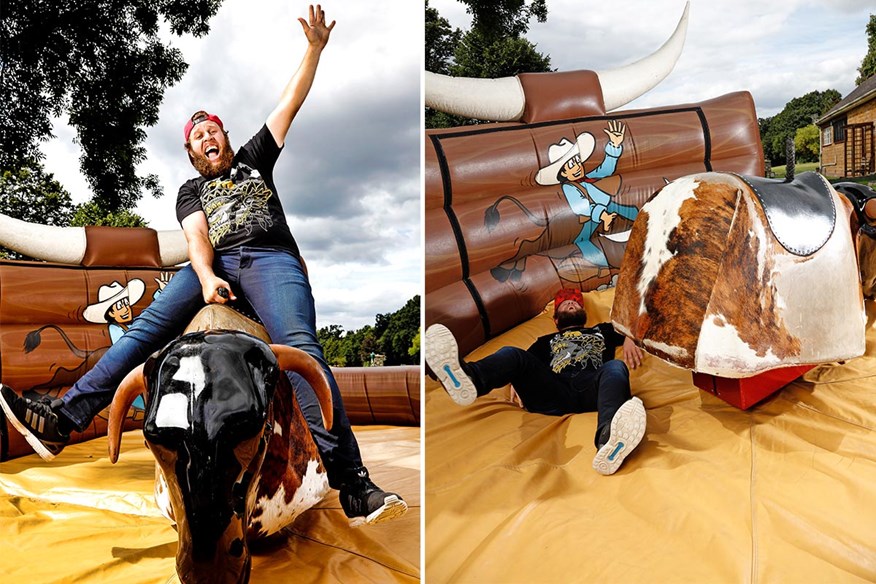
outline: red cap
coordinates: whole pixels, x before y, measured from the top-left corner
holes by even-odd
[[[195,125],[207,121],[214,121],[224,132],[224,126],[219,117],[213,114],[209,114],[203,111],[200,111],[195,114],[192,117],[185,125],[184,132],[185,141],[188,143],[191,132]]]
[[[575,301],[579,306],[584,307],[583,295],[579,289],[565,288],[558,291],[555,296],[554,303],[555,314],[557,309],[564,301],[571,300]]]

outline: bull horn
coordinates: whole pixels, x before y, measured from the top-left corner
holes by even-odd
[[[113,464],[117,462],[119,454],[121,437],[125,416],[138,395],[146,395],[145,379],[143,373],[144,365],[142,364],[126,375],[115,394],[110,407],[108,423],[109,457]]]
[[[319,402],[324,426],[327,430],[331,429],[333,422],[333,409],[331,391],[325,372],[315,359],[303,351],[284,345],[271,344],[270,347],[276,356],[281,369],[298,373],[311,385]]]
[[[498,121],[519,121],[523,114],[525,105],[525,97],[521,83],[516,76],[494,79],[485,79],[462,77],[452,77],[425,71],[425,103],[427,107],[454,115],[483,120]]]
[[[872,222],[876,221],[876,199],[871,198],[866,201],[863,208],[863,212],[868,221]]]
[[[427,107],[459,116],[500,122],[519,121],[523,115],[525,104],[525,95],[521,84],[517,77],[485,79],[446,76],[426,71],[425,76],[425,102]],[[654,53],[632,64],[619,68],[596,72],[601,84],[606,112],[617,109],[639,97],[660,83],[673,69],[681,53],[687,30],[689,1],[672,36]]]
[[[683,13],[672,36],[654,53],[634,63],[619,68],[596,72],[599,77],[606,111],[611,111],[623,106],[644,94],[665,79],[673,69],[681,53],[686,35],[689,11],[689,0],[685,6]]]
[[[59,227],[27,222],[0,213],[0,245],[27,256],[45,261],[77,265],[81,263],[86,254],[86,233],[84,227]],[[187,244],[182,230],[157,231],[160,259],[162,266],[174,266],[187,260]]]

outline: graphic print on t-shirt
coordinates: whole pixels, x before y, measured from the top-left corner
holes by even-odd
[[[590,366],[595,369],[603,365],[602,356],[606,348],[605,341],[601,333],[584,333],[578,330],[569,330],[558,333],[550,341],[552,359],[550,364],[553,372],[558,374],[570,365],[578,365],[581,369]]]
[[[272,224],[267,204],[272,193],[257,171],[243,164],[237,164],[228,179],[217,179],[205,182],[201,187],[200,198],[209,226],[209,240],[215,248],[227,235],[243,231],[249,236],[256,224],[263,230],[267,230]]]

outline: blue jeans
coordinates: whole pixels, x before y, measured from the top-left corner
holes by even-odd
[[[199,280],[191,266],[186,266],[173,276],[163,291],[133,322],[126,333],[119,338],[106,352],[94,367],[81,377],[62,398],[64,404],[60,409],[74,424],[82,432],[91,422],[94,416],[110,404],[118,386],[127,373],[147,360],[150,355],[161,348],[180,334],[204,303]]]
[[[314,303],[309,282],[298,259],[289,252],[259,248],[241,247],[232,251],[215,253],[213,268],[218,276],[228,281],[244,309],[250,309],[261,320],[273,342],[299,348],[315,358],[326,373],[332,391],[334,423],[330,432],[323,427],[318,401],[312,388],[298,374],[289,374],[297,399],[317,444],[332,486],[338,489],[347,474],[353,473],[362,467],[361,455],[344,408],[340,392],[316,336]],[[200,283],[191,266],[187,266],[175,275],[165,289],[134,321],[126,333],[110,347],[94,368],[84,375],[63,397],[62,411],[82,431],[90,424],[93,417],[110,403],[118,385],[127,373],[181,333],[192,318],[204,305]]]
[[[621,405],[631,398],[628,369],[624,362],[619,360],[606,361],[599,369],[581,371],[572,376],[554,373],[549,365],[527,351],[516,347],[503,347],[492,355],[478,361],[466,363],[466,368],[473,379],[479,396],[510,383],[518,394],[525,408],[531,412],[553,415],[597,411],[597,428],[594,440],[596,445],[602,429],[608,425]]]
[[[338,385],[325,359],[323,350],[316,336],[314,300],[308,278],[297,258],[290,252],[242,246],[232,251],[215,255],[214,270],[218,276],[228,281],[238,298],[245,301],[262,322],[273,342],[294,347],[306,352],[318,362],[325,372],[331,388],[333,404],[333,425],[331,431],[327,431],[322,424],[321,411],[314,391],[301,376],[293,373],[288,374],[296,393],[296,397],[316,442],[332,488],[339,488],[347,477],[363,467],[358,445],[347,417]]]

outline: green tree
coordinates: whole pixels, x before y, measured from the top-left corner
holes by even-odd
[[[818,160],[820,149],[820,133],[818,129],[814,124],[797,129],[794,140],[796,156],[798,162],[813,162]]]
[[[421,334],[419,329],[412,342],[412,344],[408,351],[409,356],[414,357],[418,362],[420,353],[421,339]]]
[[[487,78],[507,77],[526,72],[543,72],[550,71],[550,57],[537,52],[534,44],[524,38],[514,37],[505,37],[496,39],[491,35],[486,35],[476,28],[465,34],[457,46],[455,53],[455,62],[450,71],[456,76]]]
[[[339,325],[334,324],[318,329],[317,338],[322,346],[326,362],[331,366],[336,366],[340,367],[348,365],[344,353],[344,347],[345,341],[343,328]]]
[[[528,32],[530,20],[534,17],[540,22],[546,22],[548,12],[545,0],[532,0],[528,3],[523,0],[458,0],[466,6],[466,11],[472,15],[472,30],[477,30],[492,40],[504,38],[517,38]]]
[[[855,82],[857,86],[876,73],[876,14],[871,14],[870,18],[865,30],[868,38],[868,50],[862,61],[858,71],[859,74]]]
[[[147,221],[137,214],[127,209],[120,209],[116,211],[107,211],[101,208],[94,200],[77,206],[69,225],[78,227],[91,226],[136,227],[148,227]]]
[[[79,163],[93,193],[93,202],[108,214],[132,208],[145,190],[157,196],[161,194],[157,176],[138,176],[135,166],[145,159],[144,128],[154,125],[165,89],[179,81],[187,67],[179,50],[163,44],[158,35],[160,24],[166,21],[172,34],[202,36],[209,32],[208,21],[217,12],[222,0],[76,0],[46,0],[38,1],[4,2],[0,22],[0,104],[0,170],[21,168],[26,160],[40,160],[39,144],[51,136],[51,118],[66,114],[83,151]]]
[[[547,16],[546,0],[533,0],[527,3],[522,0],[460,0],[472,16],[472,28],[460,36],[460,30],[452,31],[449,23],[438,14],[437,10],[426,5],[426,44],[427,70],[439,73],[448,72],[455,76],[486,78],[504,77],[526,72],[550,72],[550,57],[537,51],[535,45],[524,38],[532,18],[545,23]],[[478,123],[478,120],[470,120],[434,111],[426,108],[426,128],[450,127]],[[448,51],[451,44],[453,56],[451,61]]]
[[[338,324],[320,328],[317,332],[317,337],[322,345],[327,361],[334,366],[369,366],[372,360],[372,355],[381,354],[386,356],[385,365],[419,364],[420,336],[420,296],[418,295],[407,301],[405,305],[395,312],[375,315],[375,326],[367,325],[355,331],[345,332]]]
[[[462,34],[460,29],[453,29],[448,21],[439,15],[437,9],[430,8],[428,0],[426,0],[425,9],[425,69],[435,73],[448,74],[452,56]]]
[[[384,317],[385,327],[382,331],[379,338],[379,345],[382,353],[386,355],[386,365],[409,364],[412,360],[412,356],[408,352],[419,329],[420,317],[420,296],[416,295],[411,299],[399,310],[389,315],[377,315]],[[420,356],[416,354],[417,362]]]
[[[762,132],[761,136],[765,157],[775,165],[785,164],[785,140],[789,137],[794,138],[797,129],[813,124],[814,119],[819,117],[841,100],[841,94],[836,90],[831,89],[823,91],[813,91],[801,97],[791,99],[779,113],[772,117],[758,122]]]
[[[0,170],[0,213],[26,221],[58,226],[68,226],[75,211],[71,196],[51,174],[45,172],[41,164],[36,160],[24,160],[22,166],[15,169]],[[1,247],[0,257],[12,259],[31,259]]]

